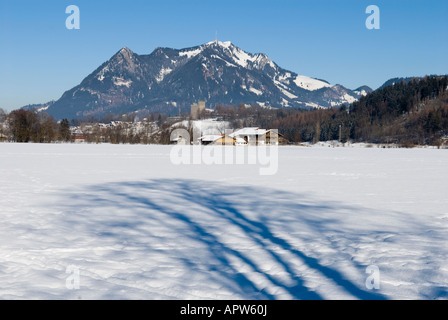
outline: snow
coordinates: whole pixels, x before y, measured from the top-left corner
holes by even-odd
[[[97,79],[102,82],[104,80],[105,76],[104,76],[106,72],[109,72],[109,68],[110,67],[106,66],[97,74]]]
[[[232,51],[233,55],[233,58],[236,63],[244,68],[247,68],[248,62],[251,62],[255,61],[256,57],[253,56],[238,48],[234,47]]]
[[[230,129],[230,122],[226,121],[219,121],[215,119],[203,119],[199,120],[194,120],[190,121],[186,120],[173,124],[172,128],[176,128],[180,126],[187,128],[191,125],[194,130],[199,130],[203,135],[209,134],[213,135],[214,134],[219,134],[225,133],[225,131]]]
[[[262,91],[252,87],[251,88],[250,86],[249,91],[255,93],[257,95],[263,95],[263,92]]]
[[[156,77],[156,81],[159,82],[163,81],[163,79],[164,79],[166,75],[170,74],[173,70],[170,68],[163,68],[163,66],[159,72],[158,76]]]
[[[230,134],[229,135],[230,137],[252,135],[252,136],[257,135],[263,135],[267,133],[267,130],[265,129],[261,129],[257,127],[248,127],[237,130],[236,130]]]
[[[186,49],[179,53],[180,56],[186,56],[188,60],[189,59],[201,53],[206,47],[217,44],[222,47],[228,49],[233,47],[232,43],[229,41],[224,42],[218,41],[212,41],[193,49]]]
[[[277,76],[278,80],[284,84],[285,85],[287,85],[283,83],[288,81],[289,81],[289,80],[292,76],[290,72],[286,72],[282,74],[278,74]]]
[[[238,65],[244,68],[248,67],[249,62],[255,64],[255,67],[263,67],[267,64],[271,66],[272,68],[276,68],[276,65],[264,54],[251,54],[246,52],[235,46],[229,41],[222,42],[220,41],[211,41],[200,47],[200,51],[196,53],[196,54],[202,51],[204,47],[213,45],[217,45],[227,50],[228,55],[232,58],[236,65],[230,63],[226,61],[231,67]]]
[[[37,112],[42,112],[47,110],[50,106],[51,105],[48,105],[37,109]]]
[[[239,48],[235,47],[230,41],[220,42],[222,41],[212,41],[214,42],[209,42],[204,45],[203,47],[217,44],[228,51],[231,57],[236,64],[246,68],[249,62],[253,62],[257,60],[258,59],[259,60],[263,58],[259,55],[255,55],[249,54]]]
[[[445,179],[448,175],[448,154],[446,150],[428,149],[338,148],[327,146],[300,147],[292,146],[279,147],[278,172],[272,176],[259,176],[258,165],[173,165],[170,160],[172,146],[61,144],[3,144],[0,150],[0,298],[7,299],[448,299],[448,202]],[[367,266],[378,266],[380,289],[370,289],[366,286]],[[79,270],[79,288],[71,284],[72,270]],[[246,146],[232,149],[252,150]]]
[[[362,89],[364,90],[358,91],[354,91],[355,93],[361,95],[362,96],[366,96],[368,94],[366,90]]]
[[[202,47],[199,47],[199,48],[192,50],[188,50],[180,52],[179,51],[179,56],[186,56],[187,58],[188,59],[193,57],[199,54],[203,50]]]
[[[227,49],[232,48],[234,47],[230,41],[220,42],[222,41],[211,41],[209,42],[204,44],[198,47],[184,50],[178,54],[181,56],[186,56],[188,59],[194,57],[202,52],[205,48],[209,46],[218,44],[219,46],[224,48]]]
[[[120,77],[113,77],[113,83],[117,86],[125,86],[129,88],[131,85],[133,81],[131,80],[125,80],[124,78]]]
[[[317,108],[315,109],[319,108],[323,108],[321,106],[315,103],[311,102],[307,102],[304,104],[308,107]]]
[[[100,96],[100,92],[98,91],[93,90],[89,88],[87,88],[81,87],[80,89],[76,90],[73,92],[73,96],[75,96],[78,91],[88,92],[92,95],[96,95],[98,97]]]
[[[286,96],[291,99],[295,99],[299,98],[297,96],[293,94],[286,90],[289,89],[286,85],[281,82],[274,79],[273,81],[277,88]]]
[[[257,54],[254,60],[257,65],[263,67],[267,64],[272,68],[275,69],[277,69],[276,65],[274,63],[269,57],[264,54]]]
[[[224,47],[228,48],[232,46],[232,45],[231,41],[223,41],[225,42],[218,41],[218,45],[219,44]]]
[[[299,98],[295,95],[286,90],[279,86],[277,86],[284,95],[291,99],[296,99]]]
[[[227,48],[231,47],[232,45],[231,41],[223,41],[225,42],[219,41],[211,41],[207,43],[206,42],[205,46],[208,46],[217,44],[222,47]]]
[[[346,95],[345,93],[341,100],[342,102],[346,102],[350,104],[356,101],[357,101],[357,99],[350,95],[346,93]]]
[[[332,87],[330,84],[326,83],[326,82],[311,78],[306,76],[298,75],[293,81],[297,86],[307,90],[313,91],[326,87]]]
[[[225,62],[228,67],[236,67],[234,68],[238,67],[236,65],[229,62],[225,60],[217,55],[211,55],[212,58],[220,60],[224,62]],[[206,65],[203,64],[206,69],[207,69]]]
[[[283,107],[289,107],[289,103],[286,99],[282,98],[280,99],[282,99],[281,104]]]
[[[223,135],[205,135],[199,138],[197,138],[204,142],[213,142],[223,137],[221,136]]]

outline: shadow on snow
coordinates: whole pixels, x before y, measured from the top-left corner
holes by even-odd
[[[74,230],[81,231],[101,241],[108,241],[118,244],[143,248],[148,255],[157,250],[175,259],[182,270],[201,270],[209,275],[211,281],[220,282],[220,286],[246,299],[277,299],[274,288],[279,288],[295,299],[310,299],[317,300],[326,298],[307,286],[306,281],[297,270],[297,262],[356,299],[387,299],[374,290],[367,290],[364,285],[366,265],[358,265],[329,240],[325,232],[332,228],[332,235],[344,236],[343,231],[337,228],[341,218],[336,219],[329,213],[339,210],[358,210],[323,201],[311,201],[298,194],[270,189],[266,187],[230,186],[209,181],[160,179],[148,181],[109,183],[90,187],[79,192],[74,192],[66,202],[63,218],[65,223],[72,225]],[[325,245],[348,261],[359,277],[359,281],[350,280],[336,267],[321,262],[322,253],[313,254],[312,250],[304,250],[314,240],[300,234],[302,228],[319,239],[321,245]],[[264,268],[264,260],[273,263],[282,271],[282,277]],[[181,249],[189,243],[198,244],[197,250]],[[255,281],[239,266],[260,278],[262,282]],[[159,229],[172,230],[171,234],[161,233]],[[302,246],[290,242],[295,239],[299,240]],[[229,240],[234,234],[238,236],[234,241]],[[250,247],[245,248],[243,243],[251,243]],[[293,226],[301,226],[297,231]]]

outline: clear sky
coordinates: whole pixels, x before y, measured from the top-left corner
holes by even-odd
[[[448,0],[442,0],[261,0],[162,0],[158,1],[146,0],[69,0],[0,0],[0,108],[11,110],[28,104],[41,103],[59,99],[63,92],[77,85],[89,74],[124,46],[139,54],[148,54],[158,47],[169,47],[178,49],[195,46],[214,40],[216,30],[220,41],[230,41],[242,49],[251,53],[263,52],[281,67],[300,74],[326,80],[333,84],[340,84],[353,89],[365,84],[375,89],[391,77],[412,76],[423,76],[427,74],[448,74]],[[365,12],[368,5],[377,5],[380,10],[380,30],[368,30],[364,24],[368,16]],[[68,16],[65,12],[68,5],[77,5],[80,10],[80,30],[68,30],[65,23]]]

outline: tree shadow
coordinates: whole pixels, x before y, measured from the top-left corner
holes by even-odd
[[[158,251],[176,260],[180,268],[191,271],[198,270],[209,275],[210,281],[219,283],[219,287],[248,299],[281,299],[287,296],[294,299],[317,300],[326,298],[309,285],[309,281],[301,273],[300,268],[312,271],[353,299],[367,299],[382,300],[388,298],[376,291],[365,289],[363,281],[356,282],[336,267],[321,262],[322,256],[314,255],[312,250],[304,250],[314,239],[307,239],[307,234],[322,235],[319,245],[326,245],[337,254],[344,255],[325,238],[324,229],[333,228],[333,234],[342,235],[344,231],[335,229],[334,225],[341,224],[340,219],[322,212],[351,211],[360,209],[329,202],[311,200],[302,195],[289,192],[273,190],[263,186],[232,186],[206,181],[179,179],[159,179],[146,181],[108,183],[89,187],[81,191],[70,194],[70,202],[64,201],[63,222],[91,238],[117,244],[142,248],[148,255]],[[347,261],[360,279],[366,279],[365,267],[353,261]],[[276,271],[269,270],[269,266],[275,266]]]

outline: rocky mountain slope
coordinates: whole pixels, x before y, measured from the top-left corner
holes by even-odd
[[[46,108],[46,112],[58,119],[65,118],[100,117],[108,113],[125,113],[143,110],[173,114],[188,110],[191,104],[199,100],[207,100],[207,106],[212,108],[217,105],[258,104],[265,107],[286,108],[325,108],[355,101],[370,90],[351,90],[339,85],[297,74],[280,67],[264,54],[254,54],[248,53],[229,42],[214,41],[195,47],[179,50],[168,48],[158,48],[148,55],[139,55],[125,47],[88,76],[77,86],[65,92],[60,99]]]

